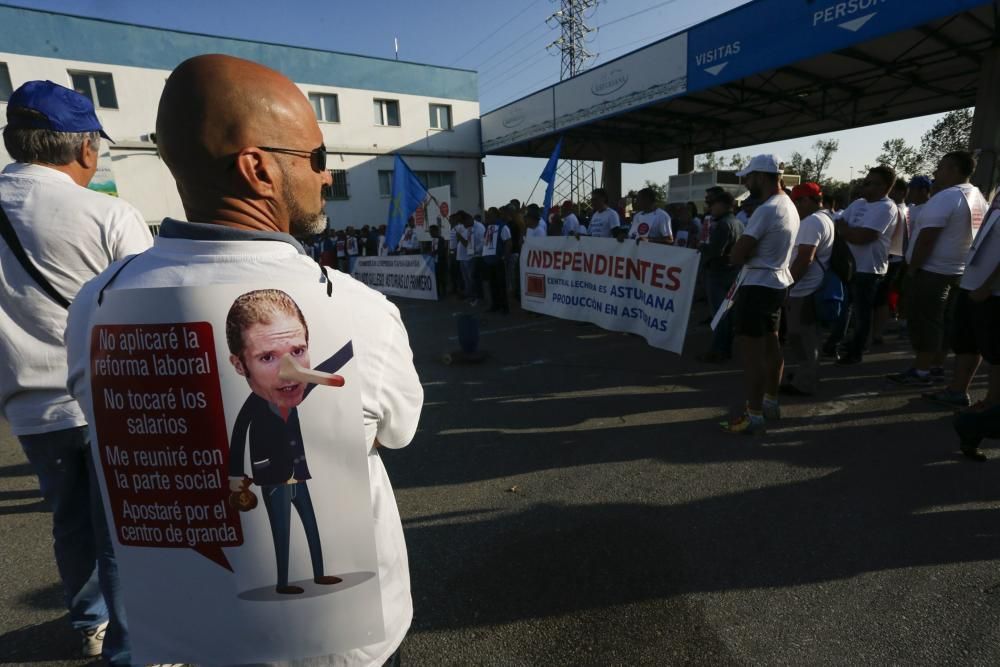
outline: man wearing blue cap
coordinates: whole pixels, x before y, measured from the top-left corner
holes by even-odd
[[[117,588],[117,574],[99,490],[93,468],[86,421],[79,405],[67,392],[67,356],[63,341],[68,306],[82,286],[114,261],[149,248],[153,239],[140,213],[128,202],[86,189],[96,170],[101,136],[106,137],[89,98],[49,81],[31,81],[18,88],[8,100],[3,138],[8,153],[16,161],[0,173],[0,265],[0,367],[0,406],[38,478],[41,490],[53,511],[54,551],[72,626],[83,634],[83,654],[89,657],[102,655],[109,664],[129,664],[130,659]]]

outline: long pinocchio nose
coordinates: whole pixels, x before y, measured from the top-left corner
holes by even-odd
[[[336,387],[343,387],[346,381],[342,376],[304,368],[295,361],[290,354],[284,354],[279,363],[279,379],[286,381],[295,381],[304,383]]]

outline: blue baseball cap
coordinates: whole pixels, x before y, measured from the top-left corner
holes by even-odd
[[[933,182],[930,177],[921,175],[913,177],[909,183],[910,188],[924,189],[931,190]]]
[[[12,93],[7,103],[7,116],[8,126],[17,129],[44,129],[61,132],[79,133],[88,132],[99,132],[101,136],[110,141],[112,140],[104,131],[97,117],[92,101],[75,91],[49,81],[36,81],[26,82]]]

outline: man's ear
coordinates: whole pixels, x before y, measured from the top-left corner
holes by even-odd
[[[231,354],[229,358],[230,362],[238,374],[244,377],[248,377],[246,370],[243,363],[237,355],[233,355]]]
[[[248,189],[262,198],[275,198],[278,189],[276,180],[279,170],[277,163],[265,156],[264,152],[255,147],[246,147],[236,155],[235,170],[239,178]]]
[[[78,163],[86,170],[91,170],[95,169],[99,158],[100,144],[94,145],[88,136],[81,144],[77,158]]]

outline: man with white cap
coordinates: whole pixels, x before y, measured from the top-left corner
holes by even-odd
[[[739,172],[754,199],[763,202],[753,213],[743,233],[731,251],[731,264],[744,266],[738,279],[732,316],[733,328],[744,369],[746,407],[744,413],[721,424],[725,431],[750,435],[764,432],[765,418],[776,419],[781,417],[777,399],[783,364],[778,334],[781,308],[793,279],[789,266],[799,225],[799,216],[791,200],[780,187],[781,162],[774,154],[761,154],[753,158],[745,169]]]
[[[0,346],[0,409],[18,438],[52,510],[55,558],[72,627],[82,633],[83,653],[87,658],[102,655],[109,665],[128,665],[130,656],[115,562],[92,462],[85,414],[67,390],[67,355],[63,336],[67,321],[67,309],[83,285],[115,261],[149,248],[153,237],[138,210],[121,199],[87,189],[97,169],[101,137],[107,138],[88,97],[49,81],[30,81],[19,87],[8,100],[4,144],[15,161],[0,174],[0,224],[4,240],[0,245]]]

